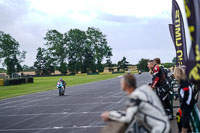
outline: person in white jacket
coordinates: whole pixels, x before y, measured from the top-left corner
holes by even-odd
[[[170,126],[169,122],[162,105],[159,99],[154,91],[147,85],[142,85],[141,87],[137,88],[136,87],[136,80],[134,76],[132,75],[125,75],[121,80],[121,88],[126,92],[129,97],[129,100],[127,108],[125,112],[117,111],[104,112],[101,116],[104,121],[113,120],[121,122],[129,123],[130,124],[134,119],[144,128],[148,131],[154,133],[169,133],[170,131]]]

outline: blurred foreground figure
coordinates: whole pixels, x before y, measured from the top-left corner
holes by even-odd
[[[156,94],[148,85],[144,85],[140,87],[136,88],[136,80],[134,76],[132,75],[125,75],[121,80],[121,86],[122,90],[126,92],[129,97],[129,102],[126,111],[124,112],[117,111],[105,112],[101,115],[102,119],[106,121],[111,120],[128,123],[130,124],[133,120],[137,120],[138,123],[144,128],[148,131],[154,133],[169,133],[170,129],[168,118],[165,114],[165,112],[159,99]]]

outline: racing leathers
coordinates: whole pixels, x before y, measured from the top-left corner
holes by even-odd
[[[153,80],[152,84],[152,88],[166,86],[167,85],[165,79],[165,75],[162,70],[160,66],[159,65],[155,65],[152,71],[153,78],[151,79]]]
[[[194,103],[195,103],[193,95],[193,91],[191,86],[187,80],[180,80],[180,85],[178,91],[180,101],[180,105],[182,112],[182,127],[187,128],[191,127],[189,125],[189,120],[190,114],[193,108]]]
[[[64,91],[65,89],[67,84],[66,83],[62,78],[60,81],[60,83],[61,81],[64,87]]]
[[[121,122],[129,123],[129,124],[134,120],[135,120],[144,128],[148,131],[152,133],[169,133],[170,129],[168,118],[166,115],[161,103],[155,92],[147,85],[143,85],[132,92],[129,97],[129,100],[126,111],[122,112],[123,111],[111,111],[109,114],[109,119]]]
[[[153,72],[152,75],[153,76],[152,79],[152,88],[156,90],[156,92],[162,103],[166,112],[170,119],[172,119],[172,108],[170,104],[170,100],[169,93],[170,89],[168,84],[167,83],[166,76],[164,72],[163,68],[158,65],[155,65],[152,72]]]

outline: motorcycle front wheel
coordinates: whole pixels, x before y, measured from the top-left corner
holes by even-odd
[[[62,96],[62,91],[60,87],[59,90],[59,96]]]

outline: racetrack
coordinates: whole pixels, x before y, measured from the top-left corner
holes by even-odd
[[[100,114],[104,111],[123,109],[125,107],[124,103],[126,100],[125,95],[120,89],[120,77],[103,81],[90,83],[88,84],[70,87],[66,89],[66,95],[61,97],[58,94],[57,90],[49,91],[27,95],[8,99],[2,100],[0,102],[0,132],[5,133],[55,133],[98,133],[105,124],[100,118]],[[150,76],[147,72],[140,75],[136,75],[138,83],[138,85],[145,84],[150,82]]]

